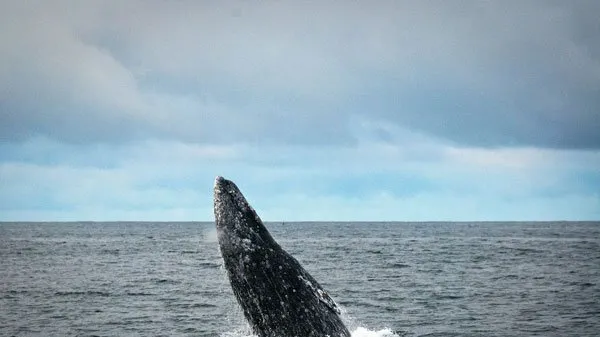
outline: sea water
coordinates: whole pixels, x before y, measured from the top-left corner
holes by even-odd
[[[440,223],[266,223],[274,238],[314,276],[344,310],[344,319],[356,337],[413,336],[598,336],[600,332],[600,222]],[[249,332],[225,276],[212,223],[98,223],[0,223],[0,336],[248,336]]]

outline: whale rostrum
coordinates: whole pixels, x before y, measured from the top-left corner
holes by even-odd
[[[349,337],[350,333],[343,323],[338,306],[313,277],[302,267],[298,261],[284,250],[280,246],[272,237],[257,214],[234,183],[221,177],[216,177],[214,189],[214,211],[219,245],[225,268],[235,296],[254,333],[260,337]]]

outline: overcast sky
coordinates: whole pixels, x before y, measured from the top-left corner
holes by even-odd
[[[320,220],[600,220],[600,0],[551,1],[259,1],[12,1],[0,2],[0,220],[62,221],[81,220],[212,220],[212,186],[217,174],[235,181],[265,221]]]

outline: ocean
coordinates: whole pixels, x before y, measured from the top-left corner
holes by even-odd
[[[405,223],[399,222],[369,223],[286,222],[266,224],[275,239],[312,274],[344,310],[343,317],[355,337],[412,336],[600,336],[600,222]],[[0,336],[204,336],[241,337],[249,334],[222,267],[213,223],[83,222],[79,223],[0,223]]]

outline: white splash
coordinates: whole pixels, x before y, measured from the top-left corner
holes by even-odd
[[[233,331],[229,332],[226,332],[221,334],[220,337],[258,337],[255,335],[249,334],[243,330],[245,330],[246,329],[242,329]]]
[[[362,327],[357,327],[351,334],[352,337],[398,337],[398,335],[394,333],[391,329],[387,328],[378,331],[370,330],[366,328]],[[241,329],[233,331],[220,334],[220,337],[258,337],[255,335],[249,334],[246,329]]]
[[[363,327],[358,327],[351,333],[352,337],[380,337],[399,336],[394,333],[393,333],[391,329],[386,328],[381,330],[376,331],[372,331],[367,329]]]
[[[203,232],[202,236],[203,242],[210,243],[214,243],[218,242],[217,236],[217,232],[216,228],[211,228],[213,229],[207,229]]]

